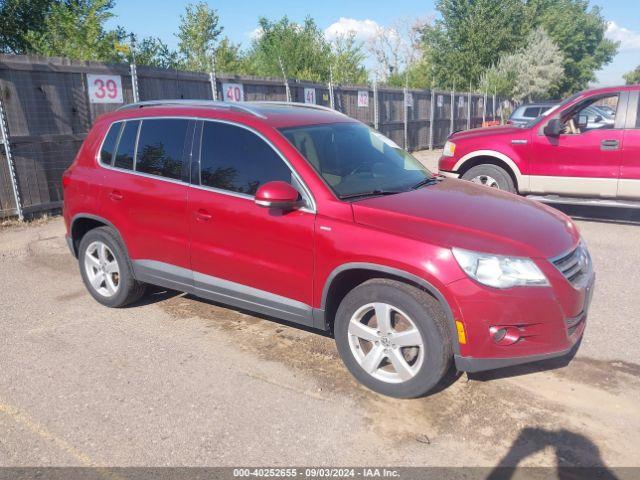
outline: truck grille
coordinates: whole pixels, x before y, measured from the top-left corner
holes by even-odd
[[[591,267],[591,261],[590,256],[586,248],[581,244],[576,249],[561,257],[551,260],[556,267],[574,287],[581,287],[587,279],[589,275]]]

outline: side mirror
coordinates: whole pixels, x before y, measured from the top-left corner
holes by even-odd
[[[296,189],[288,183],[281,181],[274,181],[263,184],[259,187],[255,195],[255,203],[260,206],[268,208],[274,208],[284,210],[294,210],[303,206],[305,201],[299,200],[300,194]]]
[[[597,115],[594,120],[594,123],[600,123],[604,121],[604,119],[601,115]]]
[[[563,125],[560,119],[555,118],[550,120],[544,128],[543,132],[546,136],[553,137],[559,137],[561,134],[563,129]]]

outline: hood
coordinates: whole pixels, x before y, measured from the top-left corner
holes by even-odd
[[[566,215],[543,204],[508,193],[460,180],[446,179],[438,184],[399,194],[365,199],[353,203],[354,219],[358,223],[448,248],[457,247],[481,252],[538,258],[550,258],[568,251],[579,242],[579,234],[575,225]]]
[[[512,125],[501,125],[503,126],[498,126],[478,128],[457,132],[448,138],[455,142],[456,140],[481,137],[501,135],[521,135],[528,130]]]

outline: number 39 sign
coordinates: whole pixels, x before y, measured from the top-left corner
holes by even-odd
[[[101,75],[87,74],[87,79],[89,99],[91,103],[123,103],[122,84],[120,75]]]

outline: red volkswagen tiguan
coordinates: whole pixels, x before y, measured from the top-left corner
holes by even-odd
[[[74,162],[63,177],[68,244],[79,261],[81,275],[91,295],[104,306],[121,307],[140,299],[147,284],[159,285],[290,322],[332,332],[343,361],[354,376],[372,390],[396,397],[417,397],[430,391],[454,363],[457,370],[474,372],[571,354],[583,334],[594,278],[589,254],[572,220],[544,205],[474,183],[435,176],[390,140],[365,125],[325,107],[292,104],[159,101],[132,105],[98,119]]]

